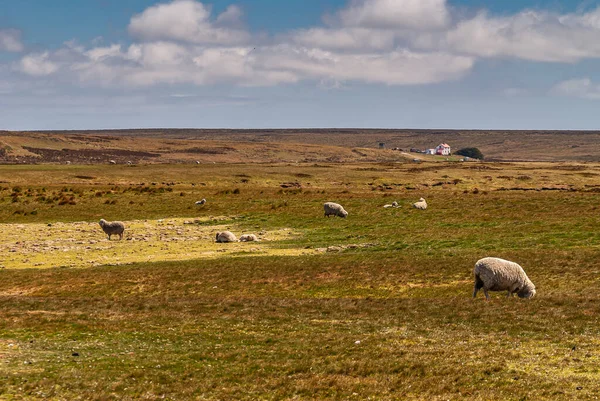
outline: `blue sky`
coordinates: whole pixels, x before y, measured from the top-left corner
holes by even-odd
[[[0,0],[0,129],[21,130],[162,127],[280,128],[287,127],[475,128],[490,129],[600,129],[597,113],[600,102],[600,1],[534,0],[217,0],[209,1],[187,0]]]

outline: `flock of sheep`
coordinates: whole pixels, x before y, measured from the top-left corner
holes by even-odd
[[[522,267],[517,263],[494,257],[486,257],[476,262],[473,272],[474,276],[474,284],[473,299],[481,288],[487,300],[489,300],[488,291],[507,291],[507,298],[516,293],[519,298],[532,298],[536,293],[535,286],[528,277]],[[230,231],[216,232],[216,243],[222,243],[259,241],[255,234],[242,234],[239,239]],[[118,235],[121,240],[125,229],[124,223],[117,221],[111,222],[101,219],[99,224],[110,241],[111,235]],[[323,205],[325,217],[334,216],[346,218],[349,214],[339,203],[327,202]],[[427,203],[423,197],[417,202],[413,203],[413,207],[419,210],[427,210]],[[384,208],[396,208],[400,206],[395,200],[392,204],[384,205]],[[196,202],[197,206],[206,204],[206,199]]]

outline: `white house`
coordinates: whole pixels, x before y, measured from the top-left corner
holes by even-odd
[[[448,144],[444,143],[442,143],[435,148],[435,151],[437,155],[447,156],[451,154],[451,148]]]
[[[434,155],[436,154],[436,150],[434,149],[426,149],[425,154],[430,155]]]

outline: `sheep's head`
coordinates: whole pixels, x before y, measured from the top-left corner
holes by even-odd
[[[348,212],[342,209],[340,212],[340,217],[345,218],[348,216]]]
[[[526,286],[518,291],[517,292],[518,297],[521,298],[531,298],[535,296],[536,292],[535,285],[534,287],[532,283],[530,286]]]
[[[419,202],[425,202],[425,199],[421,197],[419,200]]]
[[[216,239],[218,240],[221,233],[222,232],[217,232],[216,235]]]
[[[102,219],[99,221],[99,225],[102,227],[104,227],[106,224],[107,223],[106,220]]]

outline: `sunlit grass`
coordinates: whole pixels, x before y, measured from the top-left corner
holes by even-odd
[[[600,237],[597,233],[599,193],[588,190],[599,183],[595,175],[568,175],[545,164],[493,165],[495,170],[473,169],[474,165],[450,163],[417,167],[411,164],[306,166],[206,166],[201,170],[180,166],[147,166],[112,169],[72,166],[2,167],[0,265],[0,346],[0,399],[9,399],[283,399],[530,399],[594,399],[600,390],[600,301]],[[538,289],[536,297],[527,301],[492,293],[492,300],[471,299],[473,264],[482,256],[498,256],[520,262]],[[214,244],[215,230],[262,233],[266,240],[255,244]],[[108,242],[96,222],[100,218],[127,221],[126,240]],[[323,218],[322,202],[339,200],[350,213],[348,219]],[[420,212],[409,206],[423,195],[430,208]],[[573,185],[573,191],[541,189],[543,185]],[[299,181],[302,191],[281,188],[282,183]],[[532,177],[518,182],[497,177],[525,175]],[[509,180],[518,190],[497,191]],[[382,208],[395,199],[402,208]],[[207,204],[199,208],[193,202],[206,197]],[[583,172],[595,172],[599,166],[590,164]],[[75,175],[97,177],[92,180],[69,178]],[[75,204],[57,204],[74,196]]]

